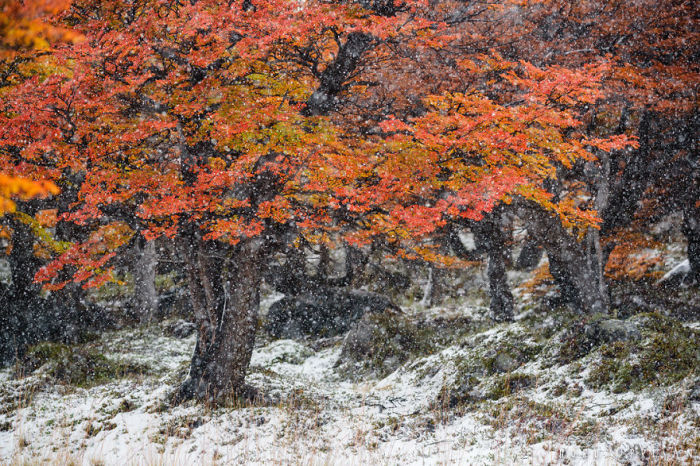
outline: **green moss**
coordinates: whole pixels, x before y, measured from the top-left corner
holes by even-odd
[[[18,376],[27,375],[41,367],[46,366],[46,373],[60,382],[81,387],[88,387],[100,384],[115,379],[135,374],[142,374],[147,371],[147,367],[143,365],[124,361],[110,359],[92,348],[76,347],[56,343],[42,342],[29,348],[25,356],[18,362],[15,371]]]
[[[525,374],[512,373],[514,374],[508,374],[495,380],[487,395],[488,399],[496,400],[520,391],[535,384],[535,380],[533,376]]]
[[[601,346],[600,351],[600,360],[596,362],[586,382],[591,386],[597,388],[608,388],[615,393],[640,390],[649,386],[662,385],[669,385],[682,380],[700,367],[700,332],[685,327],[674,319],[655,313],[638,314],[633,319],[640,325],[643,337],[640,341],[630,342],[618,342]]]
[[[657,312],[649,313],[640,313],[629,319],[638,323],[642,328],[648,332],[661,333],[674,333],[686,328],[677,320]]]
[[[350,354],[351,358],[362,364],[362,369],[374,372],[377,376],[382,377],[390,373],[406,361],[424,355],[431,354],[437,346],[435,329],[424,326],[419,326],[402,316],[391,315],[387,313],[379,313],[366,316],[372,327],[372,333],[368,354]]]
[[[461,342],[467,337],[483,331],[487,330],[493,326],[492,322],[488,320],[475,320],[469,317],[459,316],[451,316],[447,317],[440,317],[430,320],[418,323],[417,325],[434,334],[432,337],[435,345],[441,347],[447,347]]]
[[[523,344],[521,340],[522,336],[507,334],[508,340],[503,341],[496,345],[496,347],[488,351],[482,360],[482,364],[487,374],[510,372],[516,369],[522,365],[535,359],[541,352],[543,346]]]
[[[600,434],[601,428],[598,423],[594,420],[590,419],[585,419],[577,424],[572,433],[576,436],[582,438],[586,439],[590,438],[594,438]]]
[[[115,414],[133,411],[136,407],[134,403],[131,401],[125,398],[120,403],[117,407],[114,413]]]
[[[567,364],[577,360],[588,354],[600,343],[586,331],[587,327],[608,317],[600,314],[596,314],[583,319],[579,318],[569,321],[566,326],[566,330],[562,334],[559,339],[558,352],[556,362],[560,364]]]
[[[178,276],[177,272],[173,271],[166,274],[156,275],[155,280],[155,286],[158,291],[162,292],[170,290],[176,287],[177,283]]]
[[[433,404],[433,408],[446,409],[444,408],[455,409],[464,408],[482,400],[483,398],[475,388],[479,385],[480,381],[473,373],[466,371],[459,372],[455,381],[451,384],[444,384],[437,398]]]
[[[518,395],[496,402],[490,403],[486,411],[488,415],[484,418],[485,422],[498,429],[508,428],[516,426],[518,430],[524,434],[530,443],[537,443],[544,440],[559,437],[570,428],[573,420],[562,407],[551,404],[540,403]]]
[[[451,372],[455,375],[444,384],[438,397],[433,404],[437,407],[456,409],[467,407],[487,399],[497,399],[520,390],[531,385],[534,380],[531,376],[513,372],[523,365],[536,359],[543,349],[542,345],[529,343],[530,338],[525,327],[501,333],[487,342],[479,339],[471,342],[467,352],[453,357],[451,361],[454,368]]]
[[[552,388],[551,393],[552,395],[557,397],[562,395],[566,393],[568,386],[565,381],[562,381]]]
[[[30,347],[24,356],[15,367],[15,373],[17,377],[22,377],[30,374],[45,364],[51,362],[57,362],[69,359],[72,352],[71,348],[67,345],[58,343],[46,342],[42,342]]]

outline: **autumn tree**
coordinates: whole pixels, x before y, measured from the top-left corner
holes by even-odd
[[[609,152],[596,152],[597,159],[581,165],[578,170],[581,175],[576,178],[602,219],[599,234],[590,240],[588,248],[598,250],[599,260],[590,262],[603,271],[613,250],[616,256],[634,253],[633,245],[623,239],[646,234],[652,220],[670,211],[683,211],[690,260],[696,275],[698,268],[697,210],[698,202],[697,178],[698,90],[698,49],[697,6],[692,2],[661,1],[609,2],[592,0],[572,3],[549,0],[528,5],[522,10],[523,26],[529,30],[527,40],[510,48],[509,53],[541,65],[554,64],[576,67],[605,58],[611,65],[603,78],[605,95],[598,104],[587,109],[586,132],[599,137],[617,133],[636,136],[639,145]],[[570,276],[580,264],[559,256],[559,282],[575,290],[577,281]],[[544,245],[552,257],[564,250],[559,243]],[[571,183],[561,184],[560,190],[567,190]],[[549,228],[540,224],[540,230]]]
[[[582,132],[581,108],[598,102],[604,61],[578,69],[517,62],[489,49],[492,24],[506,25],[516,5],[509,2],[496,12],[502,21],[479,25],[494,5],[477,3],[453,11],[454,3],[396,2],[341,3],[307,2],[295,10],[280,0],[256,1],[233,5],[213,0],[181,3],[157,0],[124,1],[75,2],[65,20],[86,37],[84,41],[50,53],[52,72],[23,79],[8,92],[0,132],[0,147],[5,158],[73,188],[74,198],[57,213],[59,223],[76,225],[81,231],[34,277],[52,291],[77,284],[92,288],[108,282],[115,258],[137,241],[166,237],[180,248],[199,334],[188,377],[176,398],[219,399],[232,393],[246,393],[244,381],[254,342],[261,282],[269,255],[299,238],[339,237],[352,246],[380,241],[395,255],[447,265],[456,261],[439,250],[444,228],[451,224],[476,226],[498,208],[517,203],[535,207],[568,235],[594,228],[598,220],[590,206],[580,204],[575,190],[566,195],[551,190],[579,160],[593,160],[593,150],[610,151],[632,144],[626,136],[592,137]],[[597,309],[597,301],[581,297],[586,311]],[[496,265],[492,275],[504,276],[503,267]]]
[[[22,353],[25,346],[41,339],[77,336],[76,322],[90,320],[82,316],[78,319],[82,309],[79,305],[69,312],[64,303],[78,303],[69,296],[44,299],[40,294],[40,286],[33,283],[32,276],[51,254],[62,250],[63,244],[50,233],[56,198],[46,199],[49,194],[56,195],[59,191],[50,167],[27,163],[18,156],[14,147],[1,147],[0,152],[0,234],[5,244],[5,258],[9,266],[9,275],[0,287],[0,362],[5,362]],[[3,117],[12,116],[12,111],[6,104],[6,96],[11,95],[25,78],[40,75],[45,76],[53,72],[49,57],[52,47],[78,42],[82,37],[68,27],[59,25],[57,18],[70,4],[64,0],[0,1],[0,92],[2,102],[0,112]],[[66,202],[70,189],[61,195],[62,202]],[[58,323],[58,317],[65,321]]]
[[[531,183],[553,196],[550,205],[566,206],[570,210],[595,211],[596,205],[579,205],[580,190],[565,192],[560,188],[567,173],[575,181],[581,176],[570,169],[595,159],[594,149],[606,152],[627,146],[629,139],[622,133],[604,143],[596,135],[586,134],[581,124],[584,114],[604,96],[601,92],[594,95],[590,86],[600,85],[607,62],[602,59],[575,66],[584,72],[577,74],[564,67],[529,68],[518,65],[516,56],[510,62],[497,52],[512,53],[515,44],[526,43],[532,31],[522,22],[523,2],[505,2],[499,4],[476,2],[440,2],[420,12],[432,23],[431,34],[405,34],[389,37],[377,37],[367,33],[361,37],[353,36],[344,42],[337,34],[326,39],[336,52],[326,61],[318,51],[320,39],[287,50],[294,62],[306,67],[320,81],[308,104],[314,114],[327,113],[342,126],[355,128],[358,139],[366,139],[378,131],[377,125],[388,113],[405,122],[422,118],[428,113],[446,115],[445,136],[433,150],[452,154],[454,160],[483,163],[484,154],[493,153],[531,161],[520,148],[511,149],[515,135],[529,141],[530,134],[523,134],[509,122],[498,122],[499,114],[487,114],[489,107],[498,105],[527,107],[521,103],[526,99],[566,117],[555,130],[572,136],[570,141],[591,141],[574,156],[562,163],[548,147],[531,148],[550,164],[547,176]],[[537,235],[546,240],[545,230],[553,227],[568,239],[566,243],[550,242],[552,254],[568,254],[571,247],[578,251],[579,261],[564,276],[565,268],[555,266],[568,297],[588,312],[604,311],[608,306],[601,268],[580,268],[583,263],[599,263],[595,250],[587,251],[579,239],[581,227],[596,237],[598,225],[590,216],[576,226],[564,216],[555,212],[541,200],[528,203],[520,196],[511,210],[547,223]],[[471,229],[481,237],[489,255],[492,313],[498,319],[512,318],[512,297],[507,286],[503,253],[507,245],[495,211],[484,220],[479,216],[475,221],[468,213],[450,218],[437,215],[426,223],[438,227],[442,223]],[[440,160],[433,165],[426,164],[429,175],[414,169],[414,178],[397,182],[392,198],[432,205],[448,196],[453,186],[443,182],[461,171]],[[462,94],[479,102],[468,108],[461,103],[435,108],[429,99],[448,94]],[[470,126],[461,135],[451,112],[460,111],[460,107],[469,109]],[[400,3],[381,3],[383,15],[400,8]],[[476,142],[460,150],[460,138],[465,141],[472,131]],[[433,123],[422,132],[433,135],[443,129]],[[552,124],[553,120],[535,120],[529,125]],[[447,227],[445,233],[433,230],[439,236],[449,235],[455,228]],[[488,137],[503,140],[501,144],[490,145]],[[422,164],[430,159],[417,157],[408,161],[420,160]],[[538,9],[539,1],[526,5]],[[482,110],[485,123],[479,125]],[[495,193],[495,199],[507,198]],[[514,72],[527,75],[513,76]]]
[[[3,88],[19,62],[35,60],[36,52],[48,49],[52,43],[78,40],[79,36],[68,29],[55,26],[46,21],[47,17],[62,12],[70,2],[63,0],[48,2],[35,1],[17,2],[3,0],[0,4],[0,73],[3,77]],[[20,177],[12,169],[11,173],[0,174],[0,215],[6,212],[13,212],[16,207],[11,198],[27,199],[57,192],[56,186],[49,182],[35,181]]]
[[[308,99],[310,82],[295,76],[269,58],[285,37],[301,37],[328,28],[395,27],[390,21],[383,25],[357,9],[315,3],[280,17],[281,5],[275,1],[242,8],[211,1],[186,5],[147,1],[124,5],[119,2],[75,3],[68,20],[87,37],[83,43],[53,54],[58,71],[45,79],[37,77],[17,86],[8,102],[7,123],[2,142],[30,166],[43,162],[60,170],[83,174],[77,204],[60,218],[94,230],[90,235],[74,244],[36,276],[54,290],[75,282],[97,287],[109,279],[110,260],[135,238],[169,236],[181,249],[200,335],[188,379],[179,397],[215,398],[243,388],[243,380],[252,349],[262,268],[266,257],[286,228],[319,229],[331,224],[321,207],[329,202],[327,192],[337,189],[361,172],[360,154],[343,144],[341,131],[320,118],[310,118],[300,113],[300,103]],[[39,116],[28,117],[29,108],[40,109]]]

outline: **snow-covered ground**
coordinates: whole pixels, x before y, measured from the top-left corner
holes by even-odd
[[[675,406],[668,401],[685,396],[692,381],[684,380],[672,386],[619,394],[590,390],[584,383],[586,362],[554,367],[537,357],[519,367],[517,372],[531,377],[535,384],[498,400],[484,399],[460,409],[442,406],[438,399],[460,373],[460,364],[478,357],[525,328],[521,320],[475,332],[433,353],[410,360],[385,378],[350,377],[334,367],[341,353],[341,338],[319,342],[284,340],[260,342],[254,353],[248,381],[264,393],[267,401],[251,406],[209,408],[195,403],[170,407],[166,400],[184,377],[195,339],[166,337],[161,326],[106,333],[96,345],[109,357],[139,362],[149,368],[146,373],[84,389],[54,383],[40,372],[16,381],[8,368],[0,374],[0,461],[10,464],[79,464],[132,465],[169,464],[558,464],[691,464],[700,460],[700,404],[696,400]],[[478,310],[468,308],[432,309],[423,315],[478,314]],[[516,344],[528,346],[525,337]]]

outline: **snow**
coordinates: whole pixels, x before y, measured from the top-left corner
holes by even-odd
[[[14,393],[20,400],[18,409],[0,409],[0,450],[0,462],[40,462],[117,465],[174,464],[455,464],[530,464],[613,465],[625,460],[640,465],[646,453],[660,459],[673,445],[692,440],[700,406],[696,401],[681,413],[664,414],[663,402],[683,387],[668,387],[636,393],[615,394],[582,389],[580,396],[552,396],[551,389],[558,384],[581,384],[586,371],[570,366],[544,367],[540,360],[528,362],[517,370],[535,376],[536,386],[500,400],[486,400],[464,411],[450,411],[434,404],[441,390],[454,379],[459,361],[474,357],[523,329],[522,318],[511,324],[501,324],[469,336],[459,343],[410,361],[383,379],[365,379],[355,383],[334,370],[341,351],[342,338],[313,341],[280,340],[269,342],[261,338],[252,358],[248,382],[263,391],[269,402],[250,406],[227,406],[214,409],[193,403],[170,407],[167,400],[185,376],[195,337],[180,339],[164,336],[160,326],[104,334],[98,346],[110,356],[145,363],[152,369],[145,375],[117,380],[87,389],[52,384],[38,373],[21,380],[14,380],[9,369],[0,372],[0,393]],[[427,315],[461,313],[477,318],[481,310],[477,308],[427,310]],[[659,432],[645,424],[645,418],[654,423],[674,422],[667,432]],[[577,434],[588,425],[594,434]],[[687,454],[680,447],[674,460]],[[550,427],[561,416],[561,428]],[[546,415],[540,409],[562,414]]]

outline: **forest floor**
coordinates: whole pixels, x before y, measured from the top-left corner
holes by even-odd
[[[272,341],[261,333],[252,360],[248,381],[265,396],[258,402],[212,408],[193,403],[172,407],[167,401],[186,374],[195,336],[179,339],[171,335],[172,322],[105,333],[83,347],[99,352],[123,370],[124,377],[57,383],[45,366],[20,379],[11,367],[0,372],[0,463],[15,464],[161,465],[220,464],[601,464],[700,464],[700,379],[698,370],[700,323],[696,320],[679,321],[647,313],[616,321],[637,334],[634,344],[619,336],[576,354],[578,342],[568,333],[576,318],[565,311],[544,313],[527,304],[527,295],[519,294],[520,312],[515,322],[495,324],[487,319],[483,301],[473,296],[428,309],[404,307],[405,317],[420,329],[432,329],[430,349],[395,356],[393,361],[340,361],[344,337]]]

